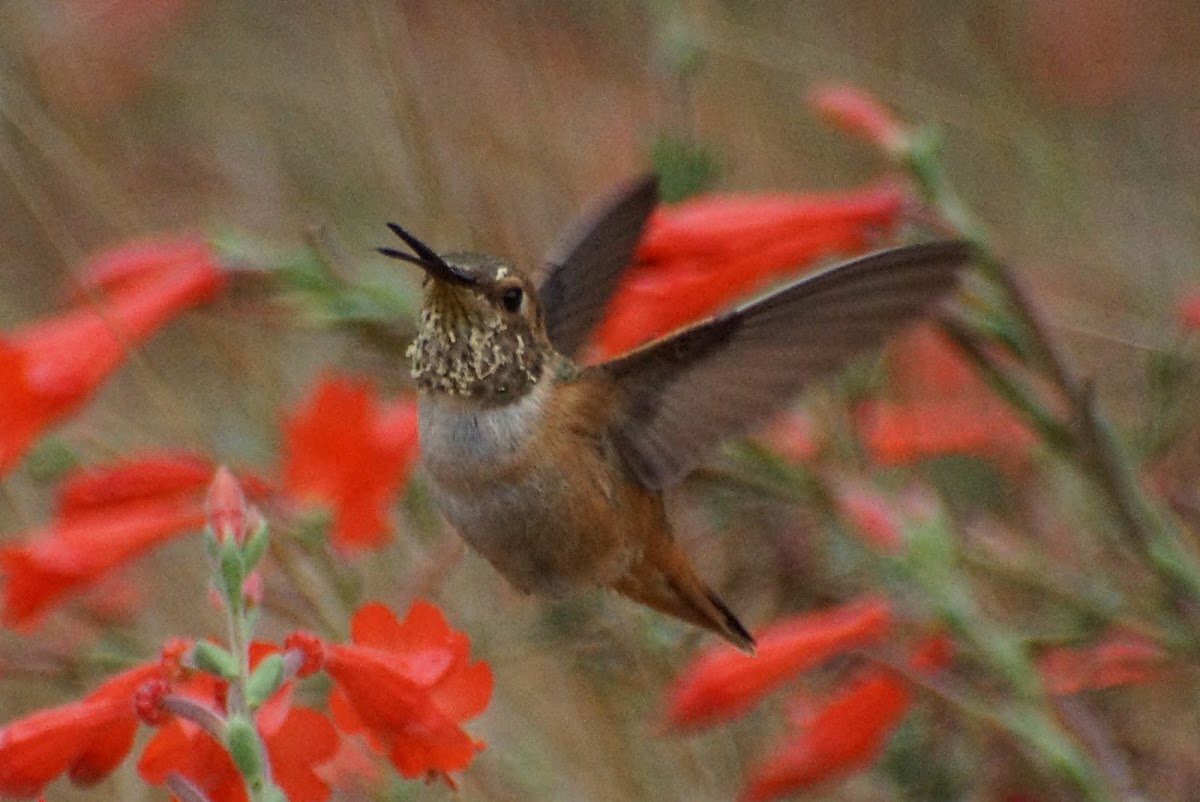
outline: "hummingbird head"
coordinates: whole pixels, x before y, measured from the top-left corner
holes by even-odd
[[[422,390],[473,399],[491,407],[518,401],[536,386],[554,353],[547,339],[535,287],[523,273],[504,260],[483,254],[455,253],[440,255],[392,222],[388,227],[410,247],[412,254],[381,247],[382,254],[420,266],[425,272],[423,300],[417,337],[408,350],[412,375]]]

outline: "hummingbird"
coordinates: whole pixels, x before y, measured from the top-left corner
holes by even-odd
[[[620,188],[572,226],[553,250],[540,284],[508,260],[478,253],[438,253],[394,222],[387,225],[409,249],[379,248],[381,254],[419,266],[425,272],[416,338],[406,351],[417,390],[420,452],[435,504],[463,538],[519,590],[558,598],[587,587],[609,588],[635,602],[716,633],[743,651],[753,652],[754,638],[733,612],[701,578],[672,533],[662,493],[682,480],[718,443],[768,420],[815,379],[833,372],[925,314],[955,287],[970,246],[960,241],[929,242],[879,251],[803,277],[762,297],[662,337],[621,356],[590,366],[576,361],[614,294],[658,199],[657,180],[649,175]]]

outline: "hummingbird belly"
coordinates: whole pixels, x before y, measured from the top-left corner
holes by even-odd
[[[436,503],[458,532],[520,590],[560,597],[582,585],[610,585],[626,573],[642,553],[624,525],[631,487],[622,482],[604,449],[612,448],[604,439],[567,436],[557,428],[546,426],[544,400],[552,388],[548,381],[517,402],[504,406],[483,409],[440,397],[420,397],[420,439],[422,455]]]

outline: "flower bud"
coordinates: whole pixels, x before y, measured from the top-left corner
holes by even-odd
[[[236,478],[228,469],[223,466],[218,469],[208,490],[205,503],[205,508],[207,521],[212,530],[221,542],[231,538],[239,544],[244,539],[247,529],[248,507],[244,493]]]

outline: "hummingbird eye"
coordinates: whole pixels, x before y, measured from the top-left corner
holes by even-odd
[[[517,313],[521,308],[523,297],[523,292],[521,288],[517,286],[510,286],[503,291],[500,298],[501,303],[505,310],[510,313]]]

